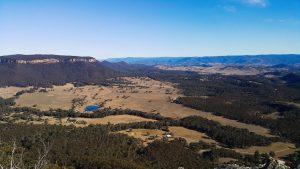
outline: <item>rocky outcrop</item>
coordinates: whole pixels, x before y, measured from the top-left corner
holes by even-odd
[[[290,167],[286,166],[284,161],[276,159],[270,157],[266,164],[265,164],[260,168],[263,169],[290,169]]]
[[[94,63],[98,61],[94,58],[75,58],[68,60],[71,62],[83,62]]]
[[[281,160],[275,159],[271,157],[270,157],[265,164],[264,164],[257,166],[252,167],[242,166],[235,164],[230,164],[222,166],[215,168],[216,169],[290,169],[290,167],[286,165],[285,166],[285,162]]]
[[[225,165],[220,167],[214,168],[217,169],[260,169],[257,167],[250,167],[240,166],[236,164],[227,164],[229,165]]]
[[[91,63],[96,63],[97,61],[95,58],[91,57],[83,57],[69,56],[49,55],[11,55],[9,56],[4,56],[0,57],[0,63],[5,64],[5,63],[12,64],[46,64],[65,63],[76,63],[80,62]]]
[[[19,64],[50,64],[57,63],[61,62],[57,59],[39,59],[35,60],[16,60],[16,63]]]

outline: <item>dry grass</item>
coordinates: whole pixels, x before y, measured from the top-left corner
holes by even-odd
[[[173,140],[175,138],[185,138],[188,143],[202,141],[211,144],[211,143],[216,144],[218,143],[208,137],[203,133],[202,133],[184,128],[182,127],[169,127],[169,134],[173,135],[172,136],[169,140]],[[155,140],[161,140],[166,132],[162,131],[163,130],[149,129],[133,129],[130,131],[121,131],[117,133],[119,133],[128,134],[126,135],[131,136],[135,138],[141,139],[145,144],[146,145],[149,143],[154,141]],[[156,137],[154,138],[150,139],[152,138],[150,137]]]
[[[101,104],[105,107],[115,108],[130,109],[142,111],[150,113],[159,113],[163,116],[176,119],[185,117],[195,115],[219,122],[223,125],[229,125],[234,127],[243,128],[260,135],[272,137],[268,129],[259,126],[242,123],[222,117],[213,115],[213,114],[192,109],[178,104],[172,103],[173,100],[180,96],[179,91],[172,84],[157,81],[147,78],[125,78],[129,83],[125,85],[107,87],[101,86],[91,86],[75,87],[71,84],[67,84],[63,86],[55,86],[51,89],[47,89],[47,92],[42,92],[26,93],[20,96],[16,101],[16,106],[23,106],[34,107],[45,110],[61,108],[66,110],[72,108],[72,99],[79,98],[83,100],[83,104],[74,108],[82,112],[87,105]],[[56,124],[69,125],[73,124],[79,127],[83,127],[92,124],[107,124],[108,122],[113,124],[138,122],[145,121],[154,121],[136,116],[124,115],[118,115],[102,118],[91,119],[89,118],[75,118],[77,122],[83,121],[87,124],[80,124],[68,121],[66,117],[60,121],[52,117],[42,117],[43,120],[30,122],[29,123],[39,124],[47,122],[49,124]],[[274,151],[279,157],[295,151],[293,144],[280,142],[264,147],[251,147],[247,149],[236,149],[237,152],[252,154],[257,150],[264,152]],[[173,137],[181,137],[186,139],[189,143],[201,140],[208,143],[217,143],[202,133],[195,131],[186,129],[182,127],[169,127]],[[144,140],[145,144],[154,141],[148,137],[157,135],[157,139],[162,139],[164,132],[160,130],[134,129],[130,132],[122,131],[120,132]],[[17,92],[29,88],[6,87],[8,88],[0,88],[0,96],[6,98],[12,97]],[[27,121],[18,121],[22,123]]]
[[[230,162],[234,162],[238,160],[233,158],[228,158],[222,157],[224,158],[219,158],[218,161],[220,164],[225,164]]]
[[[27,90],[33,87],[15,87],[11,86],[9,87],[4,87],[0,88],[0,97],[4,98],[5,99],[13,97],[16,93],[21,91],[23,90]]]
[[[155,121],[155,120],[143,118],[141,117],[130,115],[111,115],[113,116],[109,116],[102,118],[71,118],[79,121],[84,121],[88,124],[85,125],[98,125],[98,124],[102,125],[110,123],[111,124],[129,123],[142,122]],[[65,119],[63,119],[63,121],[65,124],[67,120]]]
[[[242,123],[222,117],[213,115],[213,114],[185,107],[181,105],[173,103],[170,101],[180,96],[179,92],[172,84],[168,83],[164,83],[150,79],[139,79],[127,78],[127,80],[132,82],[135,85],[131,85],[132,89],[119,89],[119,90],[115,87],[110,88],[105,88],[103,93],[99,93],[100,97],[107,98],[107,100],[104,105],[105,107],[120,108],[125,108],[147,112],[158,113],[166,117],[177,118],[181,118],[193,115],[201,116],[202,117],[219,122],[223,125],[229,125],[235,127],[248,129],[249,131],[254,132],[258,134],[267,136],[271,136],[269,130],[260,126]],[[122,98],[122,94],[128,97],[126,99]],[[173,91],[167,94],[166,90]],[[131,91],[138,91],[138,93],[134,93]]]
[[[143,118],[141,117],[129,115],[112,115],[114,116],[109,116],[102,118],[68,118],[62,118],[60,122],[59,119],[51,117],[43,117],[43,119],[47,119],[47,123],[50,124],[54,125],[55,124],[70,125],[74,125],[77,127],[84,127],[90,125],[105,125],[109,123],[111,124],[130,123],[140,122],[155,121],[155,120]],[[84,124],[82,123],[80,122],[84,122]]]
[[[172,134],[175,138],[184,138],[186,139],[188,143],[194,142],[198,142],[200,140],[207,143],[211,144],[211,143],[215,144],[219,144],[216,141],[208,137],[206,134],[198,132],[193,130],[187,129],[183,127],[169,127],[169,129]]]
[[[196,72],[202,74],[214,74],[233,75],[256,75],[264,72],[265,71],[261,71],[256,68],[249,67],[241,69],[233,67],[229,67],[222,65],[214,65],[210,67],[192,66],[187,67],[181,66],[174,67],[162,66],[158,66],[159,69],[166,70],[172,70],[187,71],[191,71]]]
[[[84,104],[76,107],[76,110],[82,112],[87,105],[99,104],[103,103],[105,107],[137,110],[152,113],[159,113],[164,116],[177,119],[193,115],[197,115],[205,118],[219,122],[223,125],[229,125],[235,127],[248,129],[250,131],[261,135],[270,136],[269,130],[260,126],[253,125],[242,123],[222,117],[213,115],[213,114],[192,109],[170,102],[180,96],[179,91],[171,84],[153,80],[148,78],[124,78],[130,83],[126,85],[122,86],[101,87],[97,86],[85,86],[76,88],[70,84],[63,86],[54,86],[54,88],[45,93],[36,92],[34,93],[27,93],[23,95],[16,101],[18,106],[26,106],[33,107],[34,105],[41,110],[47,110],[51,108],[55,109],[59,108],[64,109],[70,109],[74,98],[80,98],[84,100]]]
[[[289,102],[286,104],[289,104],[297,107],[300,108],[300,103]]]
[[[250,124],[242,123],[235,120],[228,119],[223,117],[214,115],[210,113],[201,112],[200,111],[198,115],[205,118],[215,121],[219,122],[220,124],[225,125],[231,126],[239,128],[247,129],[251,132],[253,132],[259,135],[262,135],[268,137],[274,137],[274,135],[270,134],[270,130],[261,126]]]
[[[236,151],[243,154],[253,154],[256,152],[254,151],[259,151],[261,153],[269,153],[270,151],[274,151],[277,157],[282,157],[293,153],[297,150],[294,144],[285,142],[275,142],[268,146],[253,146],[246,149],[235,149],[235,151]]]
[[[271,119],[277,119],[282,118],[282,115],[281,117],[279,112],[273,112],[275,113],[271,113],[263,116],[264,118]]]
[[[154,141],[155,140],[159,140],[163,138],[163,135],[165,132],[161,130],[151,129],[133,129],[130,131],[120,131],[116,133],[120,133],[125,134],[127,135],[138,139],[141,139],[145,146],[146,145]],[[156,137],[155,139],[151,139],[148,137]]]
[[[21,120],[21,119],[14,122],[17,123],[21,123],[38,124],[42,124],[46,123],[52,125],[74,125],[78,127],[84,127],[90,125],[99,125],[114,124],[129,123],[144,122],[155,121],[157,120],[143,118],[138,116],[128,115],[117,115],[107,116],[103,118],[63,118],[59,120],[58,118],[48,116],[44,116],[40,117],[35,115],[31,115],[33,121]],[[11,117],[15,114],[11,114],[10,116],[6,116],[13,120],[13,117]]]
[[[27,107],[35,107],[41,110],[49,110],[50,108],[57,109],[59,109],[58,108],[67,110],[71,108],[72,104],[71,102],[73,98],[76,98],[77,96],[71,92],[67,91],[73,87],[70,83],[66,85],[62,86],[54,86],[53,89],[47,89],[47,92],[40,92],[36,91],[33,93],[26,93],[20,96],[16,101],[16,106]]]

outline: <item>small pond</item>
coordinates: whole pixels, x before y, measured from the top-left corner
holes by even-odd
[[[89,112],[98,110],[100,107],[99,105],[89,105],[91,106],[86,106],[85,111]]]

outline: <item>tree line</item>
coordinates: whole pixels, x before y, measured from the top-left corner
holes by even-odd
[[[49,147],[49,152],[46,157],[45,168],[65,168],[88,169],[96,169],[100,168],[107,169],[152,169],[156,168],[163,169],[171,169],[181,167],[189,169],[200,168],[213,168],[212,162],[204,158],[199,154],[193,151],[179,140],[168,142],[157,141],[147,147],[143,147],[137,139],[121,134],[111,134],[106,126],[91,126],[83,128],[78,128],[70,126],[31,125],[11,124],[0,124],[0,130],[5,132],[0,132],[0,137],[1,141],[0,148],[1,153],[0,160],[0,164],[4,166],[9,165],[11,156],[12,142],[15,141],[18,149],[15,153],[16,160],[22,154],[22,168],[33,168],[37,162],[39,154],[43,148],[45,142]]]

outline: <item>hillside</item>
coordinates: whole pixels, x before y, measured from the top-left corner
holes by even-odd
[[[43,54],[27,55],[17,54],[15,55],[11,55],[1,56],[0,59],[0,63],[9,63],[28,64],[49,63],[65,63],[69,62],[73,63],[78,62],[85,62],[94,63],[98,61],[95,58],[91,57],[82,57],[74,56],[56,55],[41,55]]]
[[[70,168],[112,168],[129,169],[178,168],[183,167],[187,169],[202,168],[227,167],[227,162],[236,164],[240,166],[256,166],[268,163],[270,156],[284,161],[291,167],[298,163],[299,140],[300,136],[299,127],[299,72],[296,65],[294,70],[285,67],[293,67],[284,63],[273,66],[215,65],[207,66],[208,71],[203,74],[192,70],[196,67],[181,66],[187,69],[175,69],[177,66],[164,66],[171,69],[161,69],[157,66],[119,62],[114,63],[106,61],[100,62],[91,57],[86,57],[51,55],[13,55],[0,57],[0,82],[1,86],[14,85],[28,87],[0,87],[0,129],[7,131],[0,134],[1,140],[0,150],[4,155],[0,164],[7,166],[11,151],[16,145],[18,150],[24,150],[24,165],[28,168],[36,162],[44,140],[50,145],[46,160],[50,168],[54,168],[66,166]],[[211,68],[218,68],[222,70],[229,71],[237,69],[243,71],[250,69],[260,70],[257,74],[223,75]],[[85,110],[91,106],[99,107],[94,112]],[[16,144],[12,144],[11,140],[16,140]],[[31,85],[37,86],[43,88],[35,88]]]
[[[291,55],[253,55],[227,56],[205,57],[168,57],[146,58],[115,58],[107,59],[107,61],[112,62],[120,62],[122,61],[133,64],[159,65],[176,66],[201,66],[207,64],[216,64],[239,65],[259,65],[272,66],[281,64],[282,65],[300,65],[300,55],[295,55],[289,54]]]
[[[106,61],[101,62],[92,57],[67,56],[59,55],[42,55],[18,55],[0,56],[0,71],[1,75],[0,80],[0,86],[38,86],[61,85],[72,82],[87,84],[102,84],[107,83],[107,79],[124,76],[147,76],[155,74],[164,74],[168,73],[185,74],[185,72],[179,71],[173,71],[161,70],[152,66],[149,66],[141,64],[129,64],[125,62],[117,62],[113,63]]]
[[[55,84],[63,84],[69,82],[96,83],[102,83],[105,79],[114,77],[122,75],[121,73],[106,66],[92,57],[61,56],[59,55],[11,55],[9,56],[4,56],[0,57],[0,71],[1,75],[0,80],[0,85],[3,86],[9,85],[24,86],[30,85],[41,86],[45,86]]]

